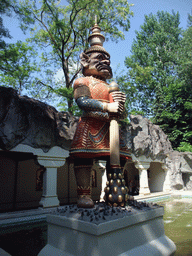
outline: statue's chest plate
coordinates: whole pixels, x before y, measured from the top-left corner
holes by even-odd
[[[91,97],[94,99],[101,100],[101,101],[105,101],[109,102],[109,92],[107,84],[96,82],[95,83],[91,83],[89,84],[89,88],[91,93]]]

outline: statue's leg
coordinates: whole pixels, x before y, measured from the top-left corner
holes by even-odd
[[[86,208],[90,208],[94,207],[94,203],[92,199],[91,198],[91,189],[92,191],[91,182],[91,169],[93,164],[93,160],[91,159],[77,159],[75,160],[74,169],[76,178],[77,186],[77,197],[78,195],[77,206],[79,207]]]

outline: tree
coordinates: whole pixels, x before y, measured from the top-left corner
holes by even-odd
[[[33,79],[32,74],[34,72],[39,70],[34,58],[33,63],[31,59],[36,57],[37,53],[35,52],[34,52],[33,48],[29,46],[26,43],[19,41],[15,44],[10,44],[5,47],[5,49],[1,50],[0,51],[0,64],[1,68],[0,73],[0,85],[3,86],[11,86],[16,89],[18,90],[19,94],[21,94],[23,90],[23,89],[28,90],[31,95],[34,95],[34,91],[36,83],[35,79]]]
[[[179,61],[178,70],[178,75],[181,81],[180,85],[179,90],[173,92],[177,100],[177,108],[180,109],[180,114],[181,112],[180,119],[178,120],[179,126],[180,138],[179,142],[178,150],[183,151],[188,151],[192,152],[192,122],[191,124],[192,116],[192,17],[190,14],[188,17],[188,28],[184,31],[178,56]]]
[[[4,27],[3,21],[3,15],[10,16],[14,15],[21,20],[23,19],[23,15],[19,9],[19,3],[15,0],[2,0],[0,7],[0,13],[2,17],[0,17],[0,86],[11,86],[16,89],[18,89],[20,95],[24,89],[30,91],[27,93],[31,96],[37,95],[38,90],[35,86],[35,79],[31,76],[34,71],[38,71],[39,69],[36,64],[34,58],[37,55],[32,48],[26,43],[19,41],[15,44],[9,44],[5,42],[6,38],[12,38],[10,34],[8,29]],[[32,23],[34,21],[30,20],[28,22]]]
[[[18,79],[20,80],[20,84],[19,88],[21,93],[21,78],[23,75],[22,84],[24,81],[24,77],[26,78],[29,74],[27,76],[26,72],[27,68],[29,72],[29,66],[30,60],[26,60],[26,56],[30,57],[33,50],[24,43],[18,42],[14,45],[13,44],[9,44],[5,42],[6,38],[13,38],[10,34],[8,29],[4,27],[3,20],[4,15],[12,17],[13,13],[17,15],[15,16],[21,20],[22,20],[24,15],[20,12],[19,7],[19,3],[15,0],[1,0],[0,9],[0,15],[1,13],[0,22],[0,76],[1,81],[0,81],[2,86],[12,86],[15,88],[17,88],[16,84],[18,83]],[[33,70],[35,69],[32,63],[30,69]],[[19,62],[27,66],[19,66]],[[28,20],[28,22],[32,23],[32,20]],[[25,73],[21,74],[22,70]]]
[[[162,11],[157,13],[157,15],[150,14],[149,16],[145,16],[144,24],[139,32],[136,32],[136,38],[132,45],[132,55],[126,58],[125,63],[128,70],[127,76],[130,82],[130,86],[135,87],[138,99],[137,102],[146,115],[158,115],[158,110],[156,105],[158,105],[159,101],[162,101],[164,97],[160,98],[156,95],[163,95],[163,88],[168,87],[172,80],[177,78],[174,75],[176,71],[175,71],[177,59],[177,53],[180,43],[181,30],[179,27],[179,14],[171,14]],[[154,108],[154,103],[156,103]]]
[[[126,58],[125,62],[128,69],[127,80],[129,80],[127,91],[134,93],[134,102],[130,102],[129,107],[137,106],[136,110],[143,111],[144,115],[152,118],[153,122],[161,126],[166,134],[168,134],[174,148],[176,149],[182,140],[184,133],[180,128],[181,124],[187,121],[182,106],[185,97],[180,93],[184,88],[181,77],[178,73],[178,68],[180,64],[180,59],[179,52],[182,46],[182,31],[179,25],[179,13],[175,14],[174,12],[171,14],[162,11],[154,15],[145,16],[145,21],[139,32],[136,32],[136,40],[134,40],[132,47],[132,55]]]
[[[124,34],[119,28],[128,31],[130,24],[129,20],[132,13],[130,10],[130,6],[127,2],[127,0],[119,0],[115,2],[112,0],[71,0],[67,1],[68,5],[62,6],[59,1],[49,0],[44,0],[39,2],[26,0],[21,2],[20,9],[25,18],[22,21],[22,28],[24,31],[29,28],[27,24],[31,20],[35,20],[35,25],[30,28],[32,35],[30,41],[42,50],[42,64],[46,71],[46,76],[44,80],[39,80],[39,84],[46,86],[48,90],[66,98],[68,102],[68,110],[73,113],[73,98],[72,85],[74,80],[80,71],[79,62],[79,54],[88,47],[88,37],[90,30],[94,23],[94,18],[96,14],[98,18],[97,22],[105,32],[105,35],[108,41],[109,38],[116,41],[119,39],[124,39]],[[54,78],[56,70],[58,70],[61,69],[63,73],[62,81],[55,82]],[[71,67],[74,70],[71,72]],[[47,74],[49,79],[47,81]]]
[[[4,27],[3,23],[3,19],[4,18],[0,17],[0,49],[4,48],[6,45],[5,40],[4,42],[3,37],[11,38],[11,37],[7,28]],[[10,1],[8,0],[2,0],[0,7],[0,13],[1,15],[5,14],[3,15],[9,15],[9,17],[11,13],[10,6]]]
[[[6,43],[3,38],[11,38],[11,36],[8,29],[4,27],[3,20],[3,15],[10,16],[12,16],[13,11],[18,17],[22,18],[22,14],[19,11],[18,5],[19,7],[19,5],[16,0],[1,0],[0,8],[0,12],[1,16],[0,19],[0,50],[5,48],[7,44]]]

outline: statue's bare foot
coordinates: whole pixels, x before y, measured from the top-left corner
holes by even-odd
[[[94,203],[92,199],[91,198],[87,196],[84,196],[80,198],[77,200],[77,207],[82,208],[93,208],[94,207]]]

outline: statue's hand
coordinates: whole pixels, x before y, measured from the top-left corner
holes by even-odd
[[[124,107],[121,103],[117,101],[118,102],[108,103],[107,106],[107,111],[111,113],[119,113],[119,114],[123,112]]]

